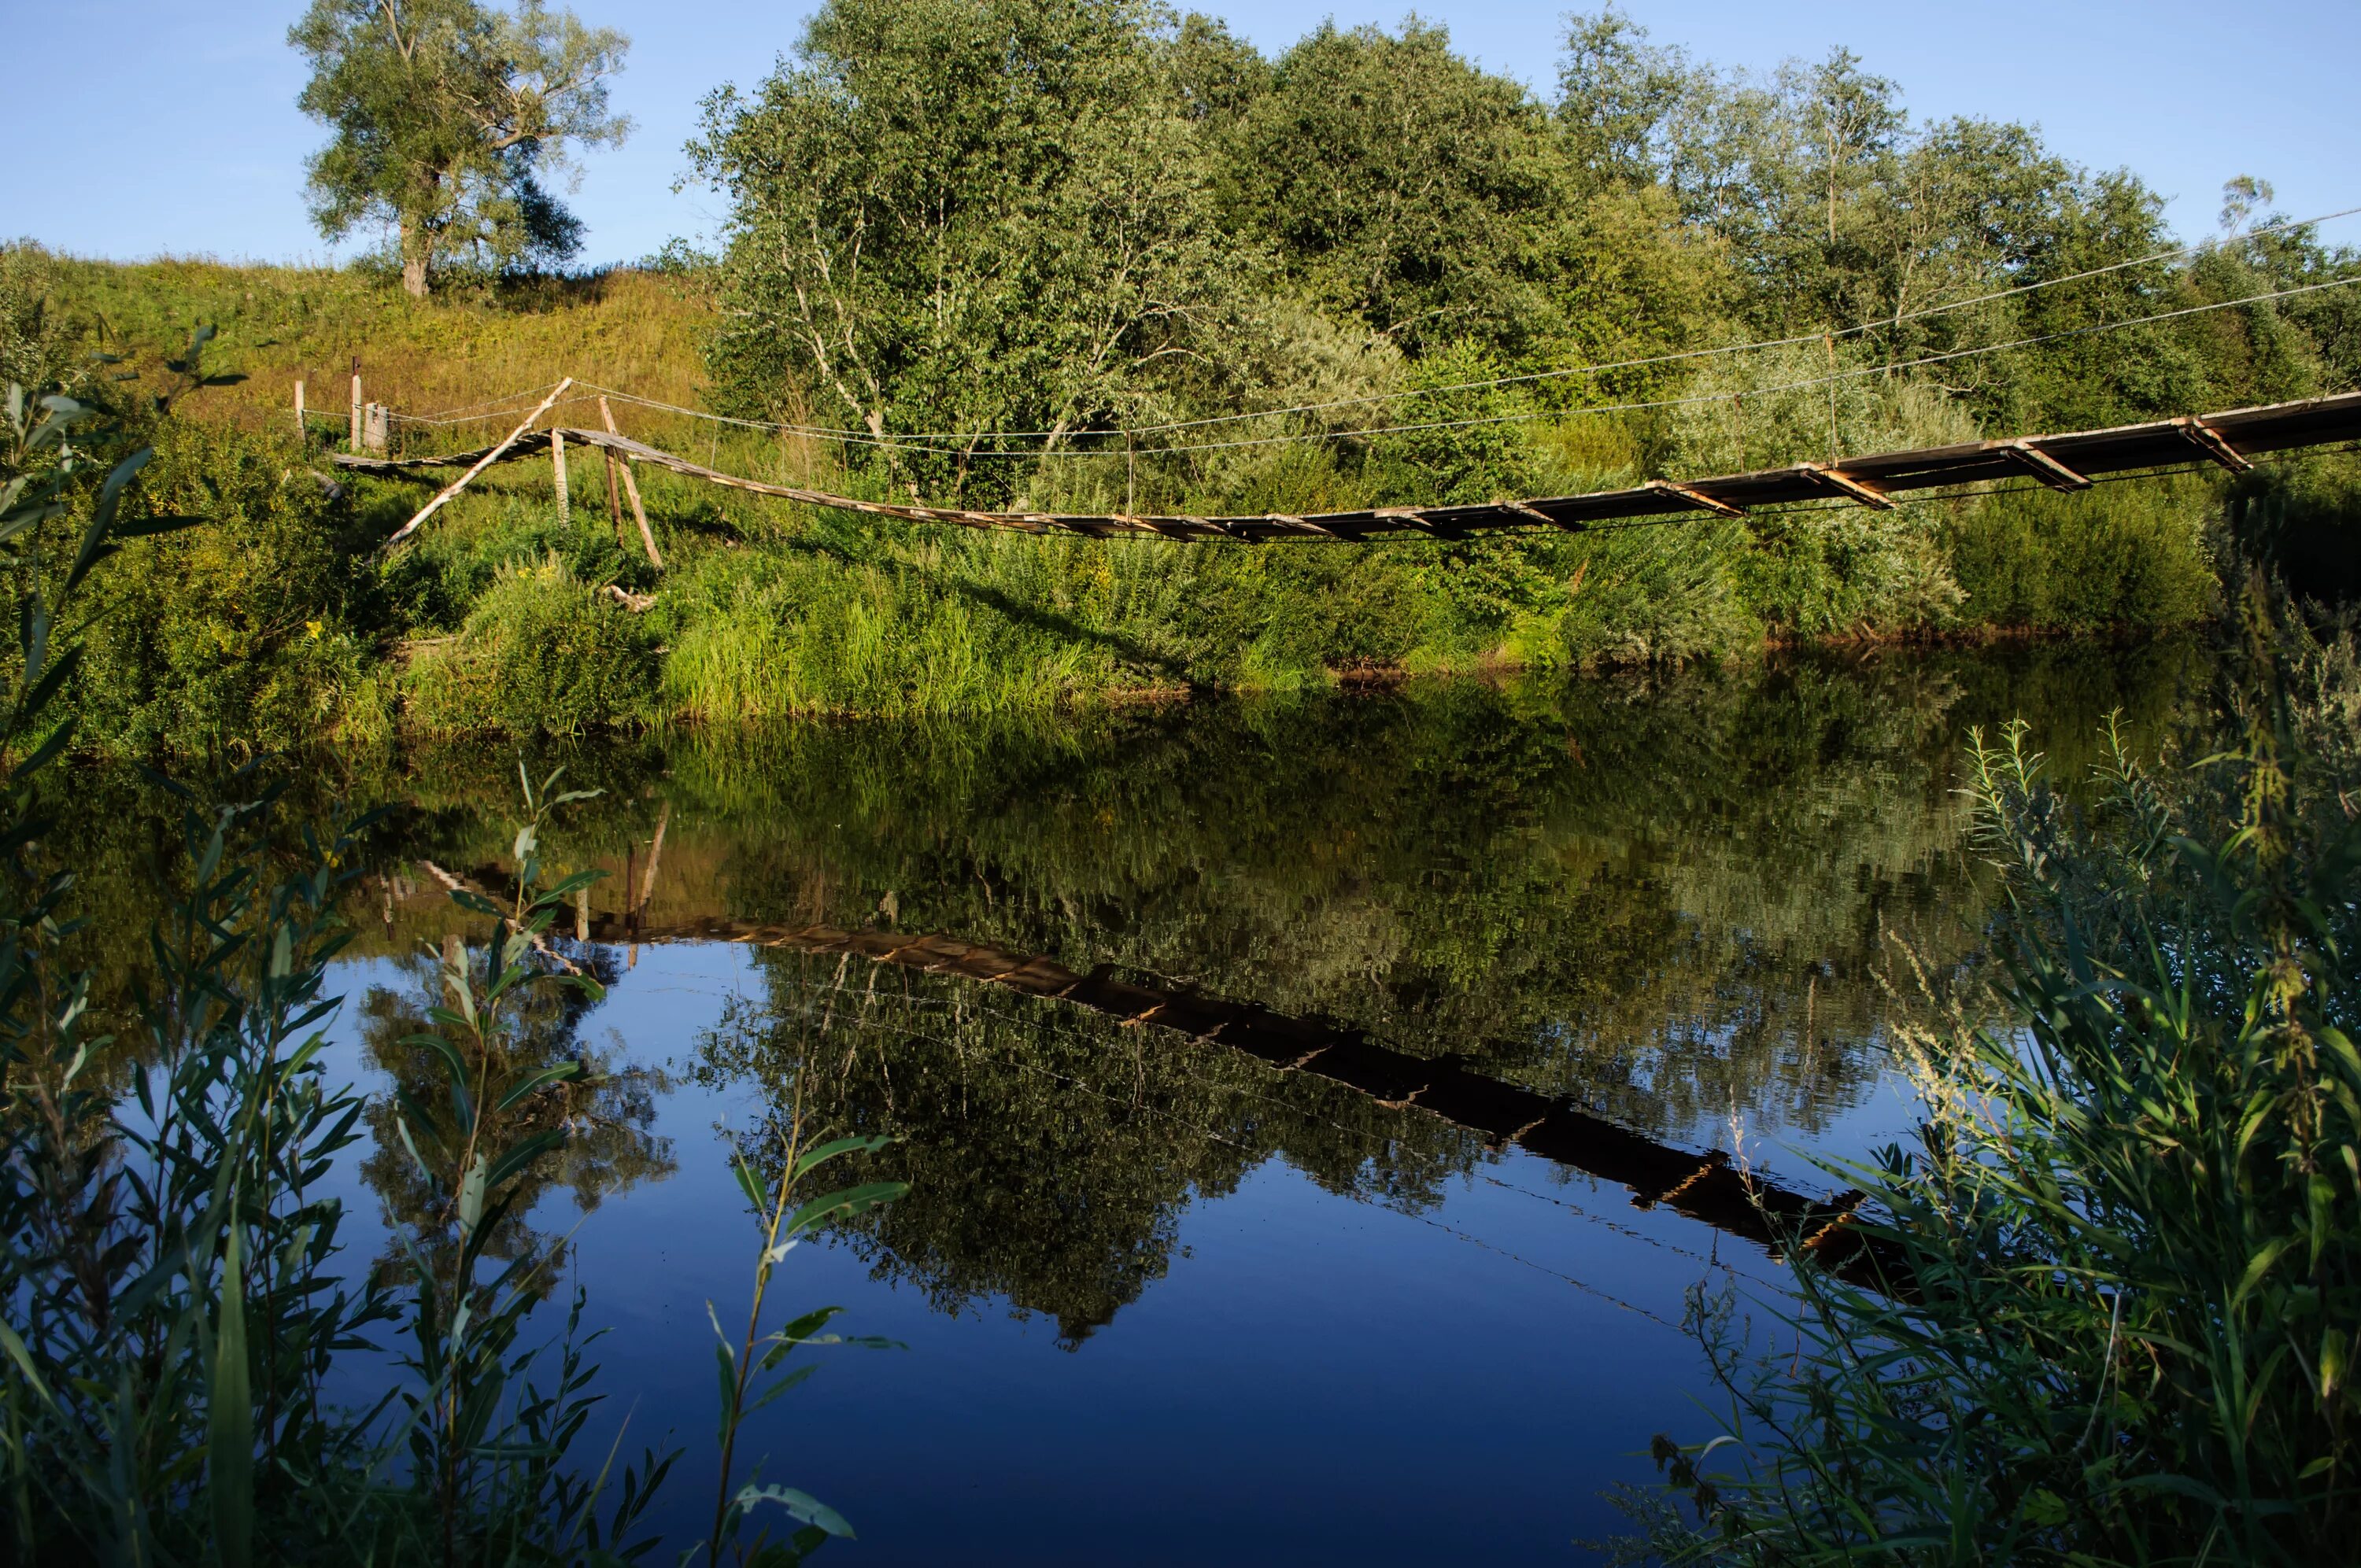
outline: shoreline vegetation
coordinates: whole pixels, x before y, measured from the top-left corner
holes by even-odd
[[[2192,630],[2218,613],[2224,571],[2269,545],[2238,531],[2259,512],[2341,536],[2346,495],[2361,488],[2341,455],[2302,458],[2237,480],[2175,475],[2081,497],[2012,494],[1912,507],[1903,542],[1838,539],[1864,526],[1839,514],[1648,530],[1649,538],[1246,548],[977,536],[964,530],[868,526],[790,503],[723,496],[653,469],[638,476],[667,565],[660,575],[606,516],[598,465],[571,457],[571,517],[560,519],[544,466],[488,473],[390,558],[372,551],[425,496],[422,487],[335,474],[323,455],[343,436],[316,415],[302,438],[293,432],[291,383],[339,387],[355,316],[379,312],[362,363],[372,400],[408,382],[449,400],[545,379],[615,338],[655,325],[663,343],[605,351],[599,378],[697,398],[693,346],[711,329],[697,280],[632,270],[421,304],[364,273],[69,261],[22,245],[0,255],[0,281],[43,319],[108,323],[104,342],[152,378],[169,374],[153,346],[177,317],[219,326],[204,357],[221,382],[194,388],[145,431],[158,452],[135,506],[211,518],[203,535],[127,546],[140,563],[105,609],[76,698],[87,747],[123,755],[206,751],[232,740],[265,751],[324,737],[344,745],[833,718],[956,717],[1163,702],[1218,692],[1392,685],[1430,675],[1499,675],[1762,660],[1795,649],[2133,639]],[[762,477],[885,493],[878,475],[835,466],[794,444],[631,408],[618,411],[623,430]],[[456,339],[464,377],[437,381],[419,345]],[[611,585],[654,601],[638,615],[604,591]],[[1413,499],[1356,488],[1339,500]],[[401,432],[414,451],[439,434]]]

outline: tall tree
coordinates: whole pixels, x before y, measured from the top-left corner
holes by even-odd
[[[1411,16],[1397,34],[1324,24],[1279,57],[1272,87],[1257,97],[1226,141],[1225,201],[1239,226],[1271,237],[1291,275],[1325,308],[1351,314],[1411,350],[1471,337],[1511,356],[1531,350],[1554,321],[1547,235],[1566,213],[1565,167],[1544,110],[1516,81],[1485,72],[1452,51],[1446,29]]]
[[[1593,184],[1648,185],[1664,177],[1673,155],[1667,136],[1683,104],[1715,86],[1710,71],[1692,64],[1683,49],[1649,44],[1647,28],[1610,6],[1597,14],[1569,14],[1565,47],[1560,61],[1560,96],[1554,112],[1576,162]]]
[[[582,225],[544,185],[544,175],[571,170],[567,145],[620,145],[631,122],[609,110],[608,80],[620,69],[630,40],[612,29],[586,27],[574,14],[522,0],[512,14],[467,0],[316,0],[288,37],[313,69],[298,106],[333,130],[332,140],[308,162],[313,214],[324,236],[340,238],[364,224],[382,223],[393,231],[405,287],[415,297],[428,294],[435,270],[456,256],[471,254],[500,266],[564,260],[578,251]]]
[[[1168,67],[1169,18],[1139,0],[831,0],[814,17],[794,57],[747,96],[725,88],[707,100],[703,136],[689,148],[697,173],[731,200],[723,285],[730,323],[715,346],[716,381],[741,404],[761,409],[807,395],[872,434],[946,429],[1045,432],[1047,445],[1151,409],[1182,379],[1216,373],[1234,357],[1252,255],[1219,229],[1187,96]],[[952,451],[932,482],[963,483],[969,454]]]

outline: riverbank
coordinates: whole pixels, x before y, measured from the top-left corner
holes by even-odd
[[[418,484],[334,476],[324,459],[342,419],[295,429],[291,392],[304,376],[316,409],[357,351],[369,396],[405,412],[456,406],[570,375],[694,406],[712,308],[697,276],[639,271],[511,286],[424,304],[365,274],[171,262],[128,267],[66,260],[19,247],[4,258],[16,293],[38,292],[59,319],[104,319],[149,392],[190,380],[165,362],[174,321],[217,322],[203,370],[159,417],[137,401],[120,411],[157,455],[130,505],[153,515],[203,514],[206,529],[128,543],[72,695],[86,747],[126,755],[278,750],[322,740],[363,746],[470,735],[591,734],[831,716],[873,718],[1066,712],[1213,692],[1289,692],[1440,674],[1755,663],[1784,647],[2154,636],[2216,614],[2241,499],[2282,482],[2177,475],[2063,497],[2043,490],[1947,498],[1882,514],[1850,509],[1581,535],[1259,549],[1009,536],[864,521],[644,471],[638,478],[664,565],[651,561],[628,514],[610,513],[602,463],[574,454],[566,510],[541,463],[487,472],[395,554],[375,551],[430,493]],[[889,476],[840,466],[799,439],[631,405],[609,408],[624,431],[752,477],[889,496]],[[1247,489],[1276,510],[1413,500],[1418,472],[1330,456],[1293,477],[1267,474]],[[1631,415],[1571,413],[1530,433],[1534,449],[1584,454],[1557,482],[1589,488],[1635,476],[1650,433]],[[394,426],[397,445],[428,450],[484,440],[480,419]],[[1189,483],[1236,499],[1240,476],[1213,468]]]

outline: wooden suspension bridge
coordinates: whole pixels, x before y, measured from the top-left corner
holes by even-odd
[[[1031,533],[1258,543],[1294,541],[1362,542],[1400,538],[1463,539],[1477,533],[1642,525],[1694,519],[1742,520],[1754,510],[1828,501],[1890,510],[1914,492],[2026,479],[2065,493],[2085,490],[2100,480],[2210,465],[2241,473],[2265,455],[2361,441],[2361,392],[2064,433],[1959,444],[1675,481],[1661,479],[1614,490],[1450,506],[1395,506],[1313,514],[1193,515],[975,510],[873,500],[733,476],[621,434],[612,428],[534,427],[572,384],[567,380],[500,443],[439,456],[399,457],[339,452],[333,460],[347,470],[390,477],[430,477],[456,467],[464,470],[385,543],[400,545],[475,477],[494,465],[551,454],[559,460],[569,443],[601,451],[609,460],[610,498],[618,458],[650,556],[662,565],[629,471],[642,464],[725,488],[865,516]]]

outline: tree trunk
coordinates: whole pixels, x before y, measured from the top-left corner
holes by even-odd
[[[425,299],[430,291],[429,252],[433,238],[421,225],[405,222],[400,225],[398,241],[402,265],[402,280],[405,291],[413,298]]]

